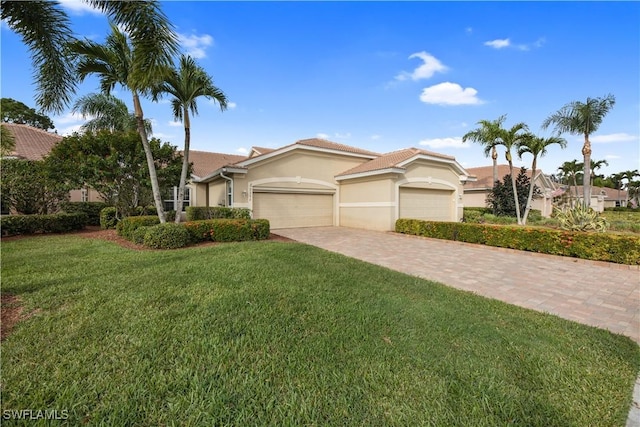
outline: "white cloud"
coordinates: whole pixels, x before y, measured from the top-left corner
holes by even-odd
[[[335,133],[335,137],[341,139],[347,139],[351,137],[351,133],[349,132],[345,132],[347,133]]]
[[[71,135],[76,132],[80,132],[80,130],[82,126],[82,124],[77,124],[69,126],[62,128],[60,128],[56,129],[57,133],[62,136],[67,136]]]
[[[443,148],[468,148],[470,144],[463,143],[462,137],[448,137],[444,138],[425,139],[420,141],[419,144],[425,146],[436,149]]]
[[[214,41],[213,37],[207,34],[200,36],[193,34],[191,35],[181,34],[179,32],[178,37],[180,43],[185,50],[187,54],[197,59],[206,58],[206,49],[213,45]]]
[[[637,136],[624,133],[612,133],[614,134],[598,135],[590,136],[590,142],[595,143],[601,143],[605,144],[606,143],[623,142],[634,141],[639,140]]]
[[[101,15],[102,12],[86,3],[79,0],[59,0],[59,2],[64,9],[75,15],[83,15],[88,13],[90,14]]]
[[[372,136],[371,134],[371,139],[374,140],[380,140],[378,139],[382,138],[382,136],[377,134],[373,134]]]
[[[249,153],[249,151],[248,149],[243,147],[239,147],[236,151],[237,153],[245,155]]]
[[[481,104],[484,102],[477,97],[477,90],[473,88],[463,88],[457,83],[445,82],[430,87],[424,88],[420,96],[420,100],[428,104],[447,105],[476,105]]]
[[[53,123],[65,124],[81,122],[82,122],[86,119],[83,119],[82,115],[78,113],[72,113],[70,112],[64,115],[65,116],[54,117],[51,119],[55,122]]]
[[[498,49],[504,48],[510,46],[510,39],[508,38],[506,39],[498,39],[490,41],[485,42],[484,44],[485,46],[489,46],[493,48]]]
[[[328,139],[329,137],[329,135],[325,133],[317,133],[316,136],[317,138],[324,139]]]
[[[154,139],[155,138],[166,140],[170,140],[176,137],[174,136],[176,135],[158,132],[154,132],[153,135]]]
[[[169,126],[174,127],[183,127],[183,124],[181,122],[177,121],[169,121],[168,124]]]
[[[228,102],[227,104],[227,108],[231,110],[235,109],[237,107],[237,103],[233,102]]]
[[[472,34],[473,32],[473,28],[471,27],[467,27],[466,26],[465,31],[468,34]]]
[[[620,159],[621,157],[622,156],[614,155],[607,155],[606,154],[605,159],[610,160]]]
[[[418,58],[423,60],[423,64],[418,67],[411,73],[403,71],[394,78],[399,81],[402,81],[410,79],[415,81],[432,77],[437,72],[445,72],[448,68],[441,63],[438,59],[423,50],[422,52],[415,53],[409,56],[409,59]]]

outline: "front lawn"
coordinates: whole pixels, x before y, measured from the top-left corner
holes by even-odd
[[[2,291],[22,299],[24,319],[2,343],[2,411],[26,409],[68,411],[67,425],[279,425],[588,426],[623,426],[630,407],[633,384],[640,367],[640,348],[628,338],[480,297],[298,243],[250,242],[167,251],[133,251],[112,243],[73,236],[44,236],[2,243]]]

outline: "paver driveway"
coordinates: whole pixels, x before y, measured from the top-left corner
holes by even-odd
[[[275,233],[295,240],[413,275],[524,307],[554,314],[560,317],[626,335],[640,343],[640,271],[634,267],[512,250],[397,234],[390,232],[380,232],[341,227],[315,227],[275,230]]]

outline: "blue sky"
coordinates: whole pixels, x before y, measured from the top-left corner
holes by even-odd
[[[204,98],[199,101],[199,115],[192,120],[192,149],[238,154],[247,153],[252,146],[279,147],[314,136],[383,153],[412,146],[454,156],[465,168],[491,164],[478,145],[461,143],[461,137],[483,119],[493,120],[505,113],[507,126],[524,121],[538,136],[551,136],[551,131],[540,130],[541,121],[570,101],[613,94],[617,103],[592,138],[594,159],[610,162],[603,174],[640,168],[640,2],[194,2],[162,2],[163,9],[180,34],[183,51],[195,57],[232,102],[225,113]],[[20,39],[3,22],[1,32],[2,96],[14,98],[35,108],[30,57]],[[78,1],[64,1],[76,35],[102,42],[108,31],[107,19]],[[169,102],[154,103],[149,100],[143,102],[145,116],[153,120],[154,136],[182,148],[183,126],[173,121]],[[582,137],[564,134],[570,144],[566,150],[554,147],[538,162],[546,173],[554,173],[562,162],[581,158]],[[65,134],[79,127],[83,120],[68,113],[53,117],[58,133]],[[99,90],[96,79],[88,79],[80,88],[78,96]],[[120,88],[114,93],[130,105],[130,94]],[[530,165],[530,157],[516,163]]]

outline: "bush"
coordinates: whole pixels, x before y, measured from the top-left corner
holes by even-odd
[[[103,202],[64,202],[60,205],[62,210],[67,213],[76,213],[81,212],[86,214],[88,218],[87,225],[97,226],[101,224],[101,212],[103,208],[107,207],[107,204]]]
[[[145,244],[144,243],[144,239],[147,232],[152,226],[141,226],[137,228],[131,233],[131,241],[136,244],[141,245]]]
[[[625,206],[627,207],[610,207],[604,208],[604,211],[625,212],[635,212],[640,214],[640,209],[629,206]]]
[[[143,242],[146,247],[157,249],[173,249],[187,246],[191,241],[191,236],[189,232],[183,224],[167,223],[146,227],[142,226],[144,233]],[[141,233],[137,229],[134,233],[138,239]]]
[[[128,217],[124,218],[117,224],[116,228],[117,234],[123,237],[128,240],[132,240],[133,233],[138,227],[145,226],[150,226],[155,225],[160,223],[158,216],[135,216],[133,217]]]
[[[451,222],[434,222],[411,219],[400,219],[396,221],[395,231],[400,233],[417,235],[427,237],[461,241],[535,252],[575,257],[585,259],[632,265],[640,265],[640,237],[629,235],[617,235],[605,233],[595,233],[575,232],[534,227],[521,227],[459,223]]]
[[[251,219],[251,211],[246,208],[213,207],[200,207],[190,206],[186,208],[186,221],[193,221],[215,219]]]
[[[189,231],[192,241],[197,242],[208,240],[220,242],[255,240],[261,240],[268,239],[270,234],[270,225],[268,220],[262,219],[250,220],[252,219],[214,219],[210,220],[192,221],[184,223],[185,228]]]
[[[63,213],[48,215],[17,215],[3,216],[0,220],[0,227],[2,230],[2,234],[7,236],[23,234],[48,233],[61,233],[83,229],[87,222],[87,215],[81,211],[77,213]]]
[[[114,207],[106,207],[100,211],[100,225],[102,229],[111,229],[116,228],[118,222],[117,213],[117,209]]]

